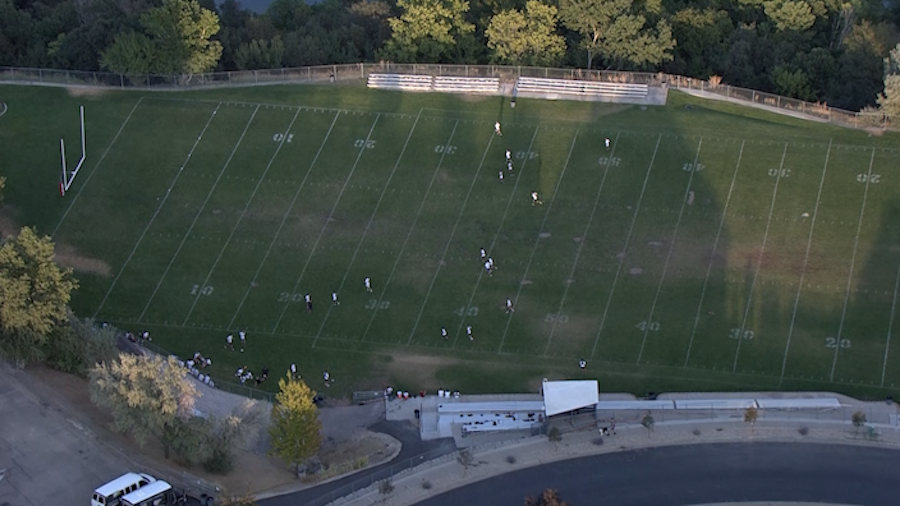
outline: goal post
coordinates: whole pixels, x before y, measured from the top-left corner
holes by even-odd
[[[86,158],[86,146],[84,120],[84,106],[80,106],[80,128],[82,155],[75,168],[70,173],[67,168],[64,138],[60,138],[61,161],[62,171],[61,179],[59,185],[60,196],[64,196],[66,192],[70,187]]]

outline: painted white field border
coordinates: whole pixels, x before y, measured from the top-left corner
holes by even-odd
[[[745,334],[747,321],[752,307],[753,295],[764,255],[776,200],[779,184],[782,177],[783,166],[787,151],[788,145],[786,142],[773,189],[772,197],[761,247],[748,294],[747,301],[738,336],[732,372],[736,372],[737,365],[742,342]]]
[[[434,276],[433,276],[422,305],[418,314],[416,320],[411,336],[415,333],[416,328],[424,311],[427,301],[434,286],[441,269],[445,262],[446,256],[464,212],[472,192],[478,180],[478,177],[484,165],[484,162],[496,136],[492,135],[489,140],[476,171],[471,182],[466,195],[448,239],[437,266]]]
[[[564,165],[555,186],[549,203],[543,217],[540,227],[530,254],[529,260],[523,273],[521,278],[524,282],[527,278],[546,224],[556,199],[557,194],[566,173],[580,130],[576,129],[573,139],[570,145]],[[498,354],[502,352],[502,348],[512,320],[515,314],[514,311],[508,315],[498,350]],[[514,307],[518,302],[518,300],[525,285],[520,282],[513,300]]]
[[[859,238],[863,224],[868,192],[870,185],[871,173],[877,148],[873,148],[865,184],[863,199],[859,215],[857,231],[855,236],[849,271],[844,300],[839,327],[836,338],[836,343],[840,344],[842,336],[843,328],[849,300],[853,278],[855,263],[855,259],[858,249]],[[829,380],[833,382],[840,346],[836,344]]]
[[[570,145],[564,165],[555,186],[549,203],[546,209],[527,264],[521,278],[524,281],[527,277],[537,249],[541,239],[541,235],[551,212],[559,189],[566,173],[570,159],[580,132],[577,128]],[[498,353],[502,353],[502,349],[513,317],[516,314],[513,312],[508,315],[504,329],[498,349]],[[517,304],[524,285],[520,282],[513,300],[513,306]]]
[[[699,323],[700,315],[705,298],[705,293],[708,286],[712,268],[714,264],[722,231],[725,223],[730,202],[733,193],[738,173],[746,140],[742,140],[739,153],[728,192],[717,232],[715,237],[713,246],[698,305],[687,350],[683,367],[687,368],[694,340]]]
[[[165,204],[171,192],[199,143],[221,106],[221,101],[212,112],[206,123],[198,136],[162,198],[150,220],[142,232],[126,260],[120,268],[92,317],[96,318],[100,311],[101,311],[121,276],[125,271],[128,265],[140,246],[144,238]],[[119,133],[123,130],[120,128]]]
[[[241,211],[238,219],[235,223],[226,241],[223,245],[198,290],[183,323],[187,323],[212,275],[239,227],[261,185],[265,180],[267,174],[286,141],[300,112],[298,108],[281,137],[281,139],[266,166],[263,172],[260,176],[244,207]]]
[[[696,171],[703,140],[701,137],[698,143],[698,147],[689,177],[685,189],[680,210],[677,218],[665,261],[658,285],[653,298],[650,309],[643,332],[642,341],[636,363],[640,364],[647,340],[651,327],[650,322],[653,322],[653,318],[658,300],[667,272],[668,267],[676,242],[680,225],[692,185],[693,178]]]
[[[612,163],[607,163],[599,186],[591,212],[575,254],[572,267],[566,280],[572,280],[575,274],[583,247],[586,242],[600,199]],[[572,283],[567,282],[556,313],[558,315],[563,313],[564,307],[568,292]],[[559,318],[554,318],[548,338],[548,343],[545,349],[545,354],[548,349],[555,335],[555,331],[559,322]],[[620,136],[620,133],[617,133],[611,150],[608,159],[613,160]]]
[[[898,292],[898,287],[900,287],[900,265],[898,265],[898,269],[895,281],[895,286],[891,310],[891,316],[886,339],[886,343],[884,355],[880,386],[884,387],[886,373],[886,369],[889,353],[890,342],[892,335],[892,330],[895,318]]]
[[[807,243],[798,286],[791,318],[779,381],[779,388],[783,381],[786,369],[786,365],[787,361],[795,323],[798,312],[800,298],[805,279],[805,275],[808,265],[809,255],[811,250],[812,240],[825,179],[832,145],[832,141],[829,142],[822,173],[810,226]]]
[[[506,206],[502,215],[496,231],[488,247],[488,251],[492,250],[499,236],[511,205],[515,198],[519,183],[522,179],[521,174],[523,174],[528,162],[527,155],[523,160],[522,165],[518,172],[515,183],[512,189]],[[484,273],[484,269],[479,269],[479,274],[461,317],[454,338],[454,346],[465,322],[468,311],[472,304],[479,285]],[[533,145],[540,127],[536,127],[526,152],[532,153]]]
[[[358,154],[349,174],[346,178],[338,195],[318,235],[299,275],[290,292],[291,294],[296,293],[298,288],[313,257],[324,233],[332,219],[334,214],[351,179],[368,144],[371,139],[372,134],[381,116],[380,112],[376,117],[363,143],[361,143]],[[271,332],[276,332],[290,304],[290,299],[284,303],[283,308]]]
[[[341,111],[337,111],[321,144],[309,166],[303,179],[298,187],[288,208],[284,214],[278,228],[275,233],[257,269],[251,282],[248,286],[234,314],[227,327],[228,329],[232,329],[233,325],[249,295],[252,288],[258,279],[259,275],[273,248],[290,214],[314,167],[328,140]]]
[[[381,305],[383,298],[401,260],[406,247],[424,208],[431,190],[442,166],[445,157],[448,151],[460,121],[456,120],[436,166],[431,179],[427,188],[411,225],[398,253],[383,287],[380,291],[376,303],[361,339],[363,342],[367,337],[368,333]]]
[[[652,155],[632,219],[621,253],[615,276],[611,285],[608,298],[603,311],[594,344],[591,353],[591,357],[595,356],[600,336],[604,327],[614,293],[626,256],[630,243],[636,220],[640,211],[644,195],[663,134],[660,134]]]
[[[6,103],[4,102],[0,102],[0,106],[2,106],[2,110],[0,110],[0,117],[1,117],[6,114],[7,110],[8,112],[8,107]]]
[[[194,227],[203,213],[219,182],[229,166],[232,159],[242,143],[242,141],[259,109],[258,105],[252,113],[232,151],[221,169],[201,206],[198,210],[188,229],[184,234],[177,248],[153,290],[137,321],[141,321],[146,313],[172,266],[178,257],[184,245],[188,239]]]
[[[66,209],[50,236],[54,237],[71,210],[74,206],[81,193],[98,169],[100,165],[108,154],[115,143],[121,134],[136,110],[143,100],[142,96],[135,104],[119,128],[116,134],[94,166],[90,173],[87,176],[83,184],[79,186],[78,190],[72,198],[69,205]]]
[[[395,164],[390,173],[388,178],[385,182],[381,193],[354,251],[350,261],[339,285],[336,293],[341,293],[363,243],[379,209],[384,197],[387,192],[395,173],[398,168],[421,116],[421,109],[410,130]],[[312,347],[315,348],[318,341],[327,322],[334,305],[330,304],[320,325],[313,342]]]

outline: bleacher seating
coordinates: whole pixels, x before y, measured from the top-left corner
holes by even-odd
[[[436,76],[434,79],[433,88],[435,92],[456,93],[482,93],[497,94],[500,90],[500,79],[496,77],[466,77],[444,76]]]
[[[517,93],[532,93],[578,95],[583,96],[596,96],[614,99],[643,99],[647,97],[650,88],[645,84],[632,84],[575,80],[553,79],[526,77],[519,77],[516,84]]]
[[[367,81],[368,88],[395,89],[407,91],[431,91],[433,86],[433,76],[429,75],[389,74],[370,74]]]

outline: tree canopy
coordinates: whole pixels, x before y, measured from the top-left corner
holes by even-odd
[[[565,52],[566,47],[564,38],[557,34],[557,8],[551,5],[546,5],[537,0],[528,0],[524,12],[513,9],[501,12],[493,17],[486,31],[487,45],[494,53],[494,61],[501,63],[520,65],[549,66],[558,64]]]
[[[397,5],[403,13],[397,18],[388,19],[393,34],[381,52],[383,58],[399,62],[459,62],[467,44],[472,37],[475,27],[465,19],[465,14],[470,9],[467,0],[397,0]]]
[[[300,379],[294,379],[289,372],[286,377],[279,380],[280,391],[276,396],[276,404],[272,407],[271,424],[269,429],[271,454],[279,457],[296,469],[306,460],[317,452],[321,443],[321,423],[318,418],[317,408],[313,401],[316,392],[312,390]]]
[[[115,429],[132,434],[138,443],[143,445],[152,439],[161,445],[168,459],[171,447],[179,440],[179,431],[193,416],[194,403],[199,394],[187,376],[187,370],[178,364],[174,357],[140,356],[122,354],[112,362],[96,365],[90,372],[90,395],[94,403],[109,410],[113,416]]]
[[[67,321],[67,308],[72,292],[78,285],[72,274],[72,270],[62,268],[54,262],[54,244],[48,236],[40,237],[32,227],[23,227],[18,235],[5,238],[0,245],[0,354],[19,360],[30,360],[41,356],[40,347],[46,342],[48,334],[58,325]]]

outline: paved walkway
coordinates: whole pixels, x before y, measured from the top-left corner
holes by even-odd
[[[616,413],[617,434],[601,438],[594,425],[587,429],[566,433],[560,443],[550,443],[544,435],[508,442],[491,443],[469,449],[474,465],[466,469],[457,460],[458,452],[444,456],[393,476],[394,489],[388,500],[393,506],[411,505],[444,492],[519,469],[572,458],[660,446],[731,442],[751,442],[764,441],[867,445],[900,449],[900,433],[897,426],[897,404],[882,402],[864,402],[836,394],[703,393],[699,394],[669,394],[659,398],[742,398],[767,396],[782,398],[793,395],[806,397],[819,395],[839,398],[844,406],[841,410],[808,412],[788,411],[760,411],[757,423],[752,427],[743,421],[743,411],[683,411],[653,412],[656,421],[653,432],[648,432],[639,422],[646,413]],[[336,501],[335,505],[367,506],[387,499],[376,484]],[[870,422],[867,427],[857,428],[851,424],[852,414],[862,411]],[[553,422],[563,427],[568,421]],[[601,420],[598,425],[607,425]]]

